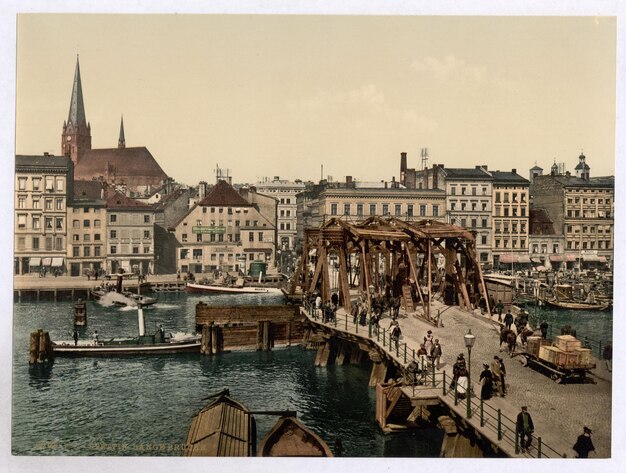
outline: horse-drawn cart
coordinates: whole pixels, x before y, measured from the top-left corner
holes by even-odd
[[[557,383],[572,382],[585,382],[587,373],[596,366],[591,361],[590,349],[582,348],[579,340],[571,336],[558,336],[553,344],[551,340],[538,337],[528,337],[526,348],[524,352],[517,353],[516,356],[520,356],[523,365],[528,366],[548,376]]]

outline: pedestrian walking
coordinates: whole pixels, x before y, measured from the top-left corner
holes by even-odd
[[[528,412],[527,406],[521,406],[521,412],[517,415],[516,426],[516,431],[519,436],[521,449],[522,453],[525,453],[529,448],[531,444],[532,440],[532,435],[534,432],[534,426],[531,415]]]
[[[506,327],[507,330],[510,330],[513,323],[513,316],[511,313],[510,308],[509,308],[504,318],[504,323]]]
[[[453,366],[453,377],[452,381],[450,385],[450,389],[454,389],[456,385],[458,380],[459,374],[462,368],[465,368],[466,364],[464,357],[462,353],[458,355],[457,360]]]
[[[498,322],[501,323],[502,323],[502,314],[504,307],[501,300],[500,299],[496,307],[496,310],[498,314]]]
[[[495,385],[499,396],[504,397],[501,377],[501,372],[499,360],[499,357],[496,355],[491,363],[490,369],[493,375],[493,382]]]
[[[504,364],[503,359],[497,356],[496,356],[499,362],[500,368],[500,383],[502,390],[502,397],[505,397],[507,391],[506,386],[506,368]]]
[[[79,338],[79,335],[77,329],[74,329],[73,334],[73,338],[75,346],[76,346]]]
[[[480,375],[479,380],[481,384],[481,400],[487,400],[491,399],[492,395],[493,387],[493,374],[489,368],[489,364],[483,363],[483,370]]]
[[[401,330],[398,323],[395,320],[393,326],[391,333],[391,337],[392,339],[395,343],[396,350],[400,349],[399,348],[399,339],[401,335]]]
[[[318,294],[315,300],[315,317],[316,319],[318,315],[322,315],[321,311],[322,303],[322,299],[320,295]]]
[[[435,339],[435,343],[431,352],[431,359],[432,363],[436,366],[436,369],[440,369],[440,360],[442,353],[442,349],[438,339]]]
[[[427,356],[430,358],[432,354],[433,344],[432,332],[429,329],[427,336],[424,337],[424,347],[426,351]]]
[[[583,429],[583,433],[578,437],[576,442],[573,447],[573,448],[578,454],[577,458],[588,458],[590,452],[595,450],[591,437],[592,430],[585,426]]]
[[[94,345],[98,345],[99,341],[99,337],[98,332],[99,331],[95,330],[93,336],[93,341]]]

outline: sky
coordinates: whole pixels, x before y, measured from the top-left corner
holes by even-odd
[[[615,17],[512,17],[209,15],[115,15],[19,14],[17,20],[16,154],[60,153],[62,123],[67,119],[76,58],[79,54],[86,115],[91,124],[93,148],[117,147],[120,117],[124,116],[126,146],[146,146],[167,174],[190,186],[203,179],[214,183],[216,166],[229,169],[235,183],[255,182],[265,177],[312,180],[330,176],[341,181],[348,175],[365,182],[399,177],[400,152],[408,152],[408,167],[421,167],[420,148],[429,148],[429,164],[442,163],[449,167],[472,167],[482,163],[494,170],[517,169],[524,177],[535,163],[548,171],[555,160],[572,172],[583,149],[593,176],[615,174],[616,22]]]

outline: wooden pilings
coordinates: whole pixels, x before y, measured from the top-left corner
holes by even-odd
[[[40,329],[35,332],[31,332],[30,336],[29,359],[29,364],[34,364],[38,363],[51,362],[54,360],[54,353],[52,349],[52,344],[48,332]]]
[[[211,323],[211,324],[202,325],[200,353],[206,355],[211,355],[220,353],[223,348],[221,333],[221,328],[219,325]]]
[[[271,322],[266,320],[267,321],[259,321],[257,324],[257,350],[270,351],[273,345],[273,342]]]

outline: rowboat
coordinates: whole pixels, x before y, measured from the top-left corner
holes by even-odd
[[[261,442],[258,455],[264,457],[334,457],[327,444],[316,434],[310,430],[294,417],[281,417],[275,425],[265,436]]]
[[[189,428],[183,452],[183,456],[214,456],[218,457],[231,456],[255,456],[256,428],[254,417],[248,409],[241,403],[231,398],[227,389],[208,397],[216,397],[193,417]]]
[[[547,305],[558,308],[574,310],[579,310],[600,311],[605,310],[611,305],[608,303],[593,303],[575,302],[571,302],[559,301],[555,299],[543,300]]]
[[[210,285],[195,283],[187,283],[187,291],[192,292],[219,293],[232,293],[247,294],[282,293],[280,288],[260,286],[262,287],[246,286],[232,286]]]

